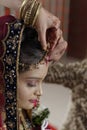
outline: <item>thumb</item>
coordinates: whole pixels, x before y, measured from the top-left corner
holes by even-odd
[[[46,30],[45,29],[41,31],[40,29],[38,32],[38,38],[40,41],[43,49],[46,50],[47,49],[46,36]]]
[[[61,23],[60,19],[55,16],[54,15],[52,21],[49,22],[51,22],[50,25],[50,26],[56,28],[54,29],[58,29],[60,27]]]

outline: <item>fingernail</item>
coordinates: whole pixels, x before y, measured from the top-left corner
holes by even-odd
[[[45,46],[47,45],[43,46],[43,48],[46,52],[47,49],[47,46]]]
[[[46,47],[43,47],[43,50],[46,51]]]

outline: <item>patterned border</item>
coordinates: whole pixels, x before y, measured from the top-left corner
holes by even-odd
[[[18,126],[17,128],[17,81],[18,61],[17,63],[19,56],[19,52],[18,52],[20,47],[19,42],[20,38],[19,34],[20,35],[22,27],[22,24],[18,21],[13,22],[15,23],[8,24],[9,31],[7,36],[3,42],[3,43],[6,47],[6,50],[5,54],[3,58],[3,60],[5,67],[4,80],[5,78],[5,102],[6,100],[5,104],[6,116],[6,121],[7,129],[10,130],[17,130]]]

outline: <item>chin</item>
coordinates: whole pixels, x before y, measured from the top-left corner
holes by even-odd
[[[32,109],[33,109],[34,105],[35,104],[28,104],[30,105],[26,104],[21,105],[23,104],[21,104],[19,108],[27,110]]]
[[[34,106],[32,104],[31,106],[27,106],[22,108],[22,109],[29,110],[33,109]]]

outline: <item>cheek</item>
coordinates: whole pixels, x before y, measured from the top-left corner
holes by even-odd
[[[26,92],[22,91],[24,90],[19,88],[18,91],[18,96],[20,99],[24,99],[26,96],[24,93]]]
[[[22,83],[22,85],[21,83],[18,87],[18,98],[22,100],[28,99],[31,95],[31,90],[30,90],[25,86],[26,85]]]
[[[47,74],[48,70],[48,66],[45,70],[44,68],[44,74],[43,78],[45,78]],[[49,66],[49,64],[46,65]]]

